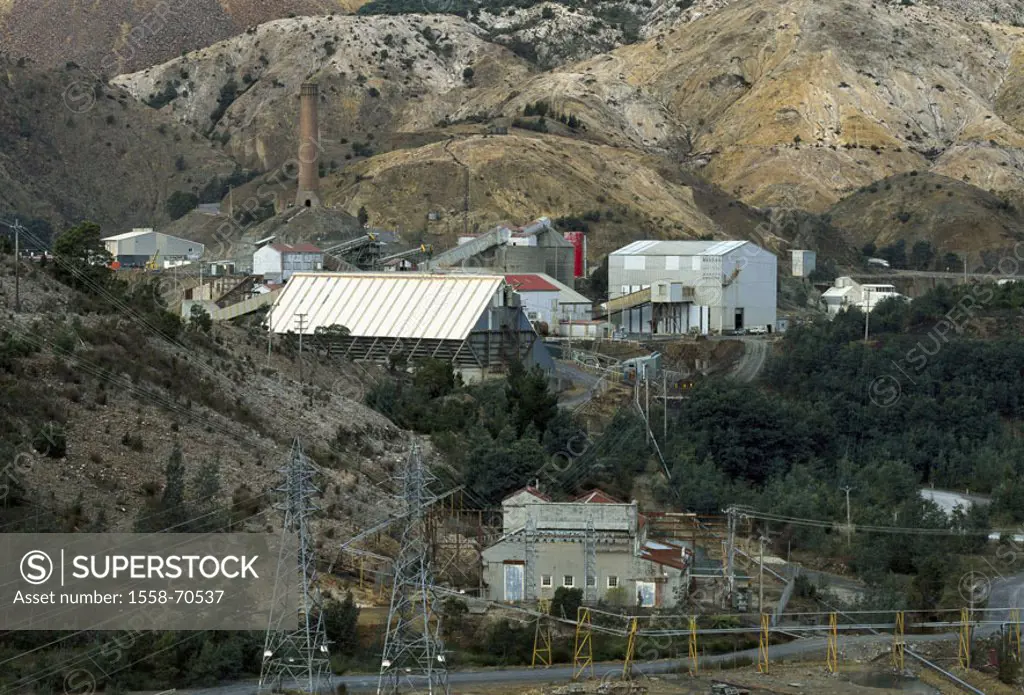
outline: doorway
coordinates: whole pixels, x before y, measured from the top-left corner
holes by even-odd
[[[735,309],[734,324],[734,328],[737,330],[744,330],[744,309],[742,308]]]
[[[525,568],[523,564],[504,564],[504,600],[508,602],[521,602],[524,598],[524,570]]]

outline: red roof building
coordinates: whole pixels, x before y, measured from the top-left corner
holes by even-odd
[[[505,281],[518,292],[559,292],[560,289],[540,276],[535,274],[510,274],[505,276]]]

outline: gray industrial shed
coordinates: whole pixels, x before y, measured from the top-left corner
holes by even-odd
[[[343,325],[348,335],[334,335],[324,349],[331,354],[359,361],[385,362],[400,353],[410,362],[431,357],[451,361],[467,382],[504,374],[514,361],[550,372],[555,365],[523,311],[518,295],[497,275],[409,273],[320,273],[294,273],[268,314],[269,329],[278,334],[317,335],[317,329]],[[319,340],[309,346],[316,349]]]
[[[503,500],[503,536],[482,552],[486,597],[491,600],[518,603],[552,598],[558,587],[582,589],[585,603],[604,601],[651,607],[671,607],[687,586],[690,556],[683,547],[673,543],[648,541],[643,516],[639,514],[636,502],[622,503],[597,490],[569,502],[555,502],[534,488],[524,488]]]
[[[141,266],[155,258],[160,265],[165,261],[199,260],[204,252],[204,245],[194,241],[157,232],[149,228],[139,228],[132,231],[101,239],[107,251],[124,266]]]

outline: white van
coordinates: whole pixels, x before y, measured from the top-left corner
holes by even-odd
[[[752,326],[747,329],[747,333],[754,335],[761,335],[769,333],[767,326]]]

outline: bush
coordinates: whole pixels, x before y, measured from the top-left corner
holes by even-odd
[[[179,219],[197,207],[199,203],[198,197],[193,193],[181,191],[175,191],[167,200],[165,206],[166,211],[171,220],[175,220]]]
[[[582,605],[583,593],[582,589],[574,588],[558,587],[555,591],[553,598],[550,605],[550,614],[557,617],[563,617],[570,620],[575,620],[577,616],[579,607]]]
[[[38,431],[33,439],[32,444],[34,450],[41,454],[51,458],[59,459],[65,456],[67,447],[66,436],[64,428],[58,423],[52,421],[47,423]]]

